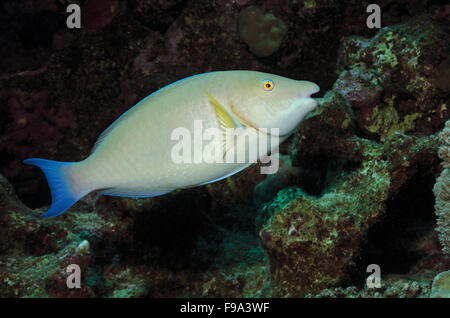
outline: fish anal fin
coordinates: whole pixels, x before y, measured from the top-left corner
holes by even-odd
[[[109,189],[104,189],[99,191],[100,194],[112,196],[131,197],[154,197],[163,195],[168,193],[172,191],[173,190],[159,190],[129,189],[107,188]]]
[[[245,169],[254,163],[248,163],[227,174],[213,179],[200,184],[199,185],[199,186],[217,182],[218,181],[225,179],[234,175]]]

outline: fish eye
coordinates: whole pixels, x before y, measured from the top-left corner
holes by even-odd
[[[271,91],[274,87],[274,83],[273,81],[269,79],[265,79],[264,81],[263,79],[263,89],[267,91]]]

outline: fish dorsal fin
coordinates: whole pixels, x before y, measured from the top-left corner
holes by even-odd
[[[124,113],[118,118],[110,125],[98,136],[97,140],[92,148],[91,153],[92,154],[111,132],[115,128],[125,119],[125,114],[131,114],[142,102],[147,101],[152,97],[155,97],[163,93],[167,94],[178,87],[185,85],[189,82],[208,73],[193,75],[179,80],[161,88],[147,96],[139,102]]]
[[[102,132],[95,143],[91,151],[91,155],[106,138],[111,132],[115,128],[125,119],[125,115],[130,114],[137,109],[137,105],[138,106],[145,101],[149,101],[152,97],[156,97],[160,94],[165,93],[169,93],[173,90],[205,74],[198,74],[200,75],[195,75],[179,80],[164,87],[154,92],[143,99],[124,113]]]
[[[227,141],[232,142],[227,136],[227,128],[237,128],[243,126],[231,116],[229,114],[226,110],[208,91],[204,90],[207,95],[214,110],[217,116],[219,121],[219,125],[223,135],[223,157],[225,157],[226,153],[232,146],[232,144],[228,144]]]

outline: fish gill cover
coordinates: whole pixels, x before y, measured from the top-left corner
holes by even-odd
[[[201,1],[181,0],[159,1],[62,1],[5,1],[0,4],[0,174],[0,297],[430,297],[449,297],[448,227],[449,217],[448,131],[449,107],[448,71],[450,6],[440,1],[379,1],[382,28],[368,28],[366,5],[359,1],[302,0],[298,1]],[[321,88],[319,106],[308,115],[280,149],[280,168],[276,174],[262,175],[258,164],[218,182],[151,198],[118,198],[90,194],[55,219],[40,218],[51,203],[51,195],[44,176],[38,169],[21,163],[25,158],[38,157],[62,161],[79,161],[88,156],[99,134],[128,109],[157,89],[189,76],[219,70],[254,70],[317,83]],[[81,29],[66,27],[67,5],[78,4],[81,9]],[[372,289],[366,282],[369,264],[377,264],[381,270],[381,285]],[[80,288],[67,287],[67,267],[76,264],[80,270]]]

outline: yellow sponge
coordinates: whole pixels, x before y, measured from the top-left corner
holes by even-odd
[[[241,11],[239,15],[238,28],[240,38],[247,44],[250,50],[256,55],[260,57],[268,56],[274,53],[278,49],[287,30],[286,24],[280,19],[269,13],[266,13],[262,7],[256,6],[249,6]]]

